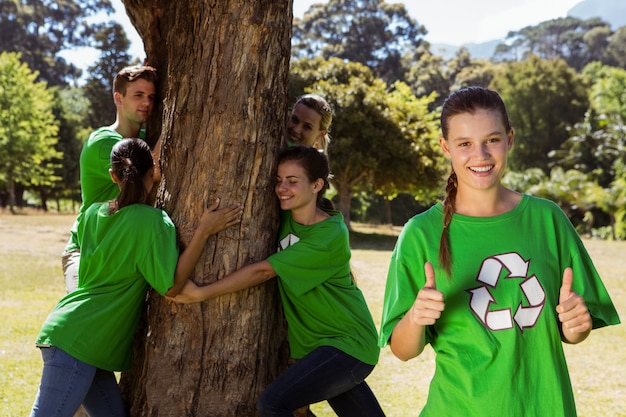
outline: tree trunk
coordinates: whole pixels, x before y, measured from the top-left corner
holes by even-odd
[[[350,183],[347,181],[335,181],[334,184],[337,191],[337,195],[338,205],[337,209],[342,212],[344,217],[344,221],[348,229],[348,230],[352,231],[351,224],[351,218],[350,214],[352,194],[352,188],[348,185],[346,185]]]
[[[162,143],[161,162],[162,178],[157,195],[157,204],[168,212],[177,226],[182,243],[189,241],[205,205],[211,198],[221,197],[223,206],[236,202],[244,203],[244,216],[241,226],[231,228],[210,239],[192,278],[198,283],[208,283],[242,266],[265,258],[276,249],[276,232],[278,224],[278,206],[273,192],[275,159],[286,118],[287,82],[292,14],[291,0],[221,0],[217,1],[187,0],[123,0],[130,18],[144,41],[149,63],[158,69],[157,102],[161,104],[149,125],[148,141],[160,136]],[[131,416],[255,416],[257,395],[286,367],[288,354],[285,327],[275,280],[267,284],[199,304],[180,305],[169,302],[152,292],[148,298],[146,314],[137,335],[132,370],[122,374],[121,388],[131,407]]]
[[[385,219],[386,223],[390,225],[391,228],[393,225],[392,213],[390,201],[387,197],[383,198],[384,205]]]

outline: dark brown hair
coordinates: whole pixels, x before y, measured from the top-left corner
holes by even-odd
[[[440,119],[442,135],[447,141],[449,126],[449,121],[453,116],[465,113],[473,114],[478,110],[489,110],[498,113],[502,121],[507,132],[511,131],[512,127],[505,105],[503,101],[497,92],[481,87],[466,87],[450,94],[444,102]],[[447,181],[445,198],[443,202],[444,210],[443,229],[440,241],[439,262],[450,278],[451,276],[452,253],[449,238],[449,228],[455,209],[455,203],[458,185],[456,172],[452,169],[451,173]]]
[[[329,188],[330,169],[327,156],[322,152],[313,147],[296,145],[286,148],[279,153],[278,160],[278,164],[288,161],[293,161],[298,163],[304,170],[310,182],[314,182],[318,179],[324,180],[324,185],[317,195],[317,206],[328,211],[334,209],[332,202],[324,197],[325,190]]]
[[[113,93],[118,92],[125,96],[128,84],[140,79],[144,79],[153,83],[157,82],[157,74],[156,69],[150,66],[129,66],[120,70],[116,75],[113,81]]]
[[[117,198],[109,203],[109,213],[111,214],[129,205],[138,203],[145,204],[148,197],[148,192],[145,187],[143,180],[145,176],[154,165],[150,148],[145,141],[135,138],[124,139],[115,144],[111,152],[111,169],[119,181],[120,193]]]

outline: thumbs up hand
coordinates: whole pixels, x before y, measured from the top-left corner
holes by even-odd
[[[561,325],[562,331],[562,340],[569,343],[576,344],[586,339],[590,332],[592,327],[592,323],[591,316],[585,303],[582,297],[572,291],[573,274],[572,269],[569,267],[564,270],[562,284],[559,295],[559,303],[556,308]]]
[[[426,281],[424,287],[419,291],[416,299],[413,305],[409,311],[410,319],[414,324],[425,326],[434,324],[440,318],[441,314],[445,307],[444,298],[443,293],[436,289],[435,273],[431,262],[426,262],[424,266]]]

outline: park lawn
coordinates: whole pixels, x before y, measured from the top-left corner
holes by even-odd
[[[60,256],[69,234],[69,230],[74,219],[73,215],[42,214],[12,215],[0,212],[0,284],[2,288],[0,299],[0,364],[0,415],[8,417],[28,415],[37,390],[41,372],[41,357],[33,344],[39,329],[52,307],[65,292],[61,269]],[[580,417],[616,416],[626,417],[626,330],[623,325],[596,330],[583,344],[565,347]],[[382,350],[380,362],[368,380],[388,416],[406,417],[417,416],[426,400],[428,385],[434,370],[434,354],[429,348],[419,357],[407,362],[398,361],[387,348]],[[351,236],[353,251],[352,266],[378,327],[380,322],[386,273],[395,238],[400,228],[377,227],[355,224],[356,233]],[[586,240],[585,243],[623,320],[626,309],[626,242],[613,242]],[[330,417],[335,415],[325,402],[311,406],[317,417]]]

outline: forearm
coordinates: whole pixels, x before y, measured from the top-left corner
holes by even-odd
[[[268,280],[276,275],[271,268],[264,268],[261,264],[267,261],[257,263],[248,265],[234,272],[215,282],[200,288],[206,290],[204,299],[212,298],[249,288],[257,285]]]
[[[414,323],[411,320],[409,314],[407,314],[400,320],[393,330],[390,340],[390,347],[393,354],[401,360],[406,361],[418,356],[422,353],[425,346],[425,326]]]
[[[160,182],[162,176],[160,164],[161,146],[161,138],[159,138],[156,143],[154,148],[151,153],[152,153],[154,164],[153,180],[156,185]]]
[[[193,302],[200,302],[205,300],[245,289],[259,284],[277,275],[267,260],[248,265],[210,284],[203,286],[189,285],[185,286],[181,293],[173,301],[188,303]]]

